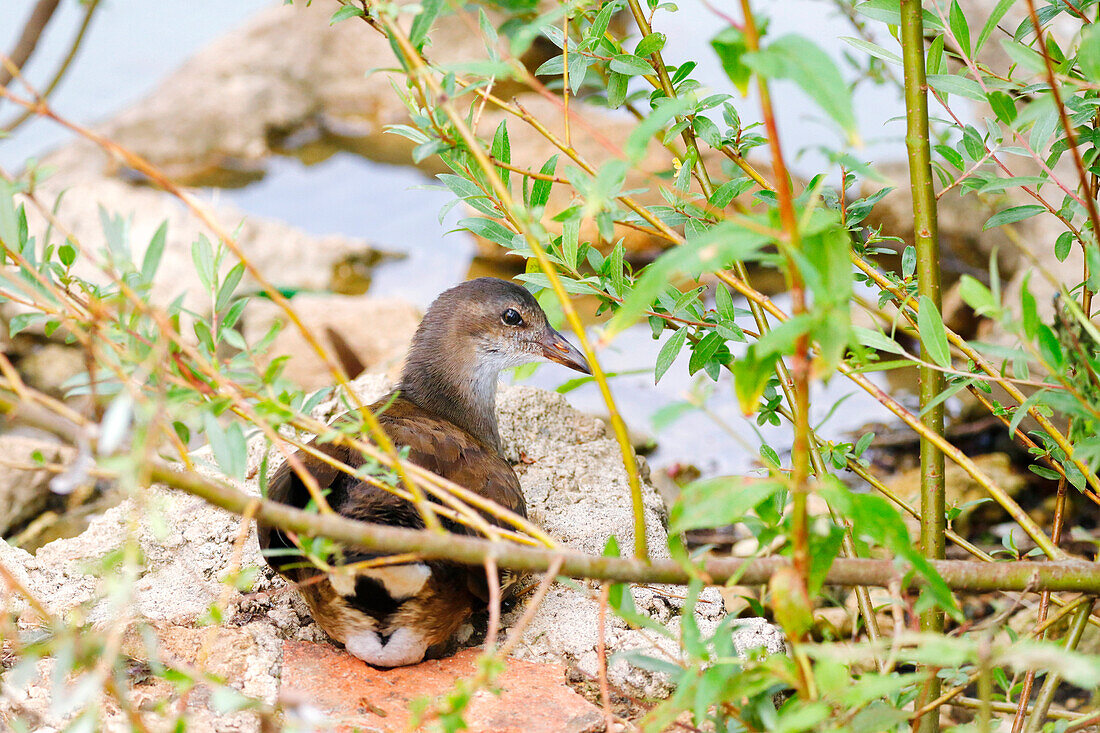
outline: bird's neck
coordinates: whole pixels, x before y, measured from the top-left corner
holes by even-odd
[[[497,383],[502,365],[478,353],[472,344],[464,349],[454,349],[453,342],[446,348],[440,339],[418,338],[414,343],[406,362],[399,387],[400,395],[422,409],[445,419],[470,433],[484,443],[500,452],[501,446],[495,407]]]

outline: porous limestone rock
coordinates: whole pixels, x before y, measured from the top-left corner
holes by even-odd
[[[205,655],[208,671],[225,673],[228,684],[271,705],[277,701],[281,640],[319,641],[324,637],[295,593],[263,563],[251,525],[190,495],[156,487],[107,511],[77,537],[46,544],[34,556],[0,542],[0,562],[55,615],[78,613],[100,628],[141,619],[154,625],[164,649],[193,649],[199,632],[193,628],[207,616],[212,603],[225,602],[225,619],[237,630],[217,643],[248,647],[255,660],[244,672],[231,665],[220,670],[217,659],[231,660],[232,655]],[[518,470],[532,519],[574,550],[600,553],[611,535],[626,549],[633,543],[628,485],[616,444],[600,421],[573,410],[562,395],[526,387],[501,388],[498,406],[506,455],[519,462]],[[583,672],[595,674],[598,606],[594,591],[580,583],[577,591],[564,585],[553,586],[514,653],[521,659],[572,663]],[[680,654],[676,640],[681,603],[674,588],[634,587],[636,606],[674,630],[670,640],[607,616],[607,654],[631,650],[676,659]],[[103,572],[102,563],[112,560],[130,537],[139,545],[144,565],[125,604],[118,605],[118,572]],[[667,694],[670,681],[617,659],[608,674],[614,685],[645,694]],[[0,717],[49,700],[50,678],[44,669],[36,680],[0,695]],[[668,557],[662,503],[648,479],[643,482],[648,542],[654,557]],[[703,592],[696,619],[705,634],[715,629],[722,614],[722,598],[712,589]],[[353,383],[362,400],[367,404],[387,391],[386,377],[366,374]],[[235,566],[260,569],[251,591],[243,594],[222,581]],[[264,445],[255,439],[250,443],[248,479],[242,489],[258,493],[256,476]],[[38,623],[33,611],[16,594],[8,594],[9,605],[28,629]],[[314,417],[328,420],[343,409],[334,399],[316,407]],[[202,450],[196,455],[197,469],[211,475],[218,474]],[[236,719],[234,726],[246,731],[259,725],[254,719]],[[200,697],[194,714],[200,718],[213,714]],[[519,610],[506,616],[505,624],[515,623]]]

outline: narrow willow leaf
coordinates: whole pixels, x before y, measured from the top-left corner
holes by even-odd
[[[928,84],[936,90],[944,94],[951,94],[982,102],[986,101],[986,97],[980,85],[974,80],[950,74],[930,74],[927,78]]]
[[[1005,209],[996,213],[989,218],[982,227],[983,231],[1007,224],[1024,220],[1046,211],[1045,207],[1035,204],[1026,204]]]
[[[414,20],[409,33],[409,40],[415,47],[419,47],[423,43],[432,24],[440,13],[444,6],[444,0],[421,0],[421,4],[422,11],[418,14]]]
[[[792,34],[780,37],[759,53],[746,54],[745,61],[756,72],[770,78],[785,78],[794,81],[804,93],[816,102],[826,114],[846,132],[850,140],[859,139],[851,96],[851,88],[844,80],[832,59],[809,39]]]
[[[850,37],[841,37],[841,39],[850,45],[871,55],[882,60],[897,64],[902,64],[902,58],[898,55],[871,42],[856,38]]]
[[[996,6],[987,19],[976,41],[973,54],[977,55],[993,32],[997,25],[1010,7],[1014,4],[1015,0],[999,0]]]
[[[922,346],[926,353],[925,355],[940,367],[947,368],[951,367],[950,351],[945,328],[939,311],[928,296],[922,295],[919,302],[918,325]]]
[[[511,244],[515,234],[498,221],[476,217],[463,219],[458,223],[460,228],[464,228],[477,235],[508,248],[511,248]]]
[[[1001,45],[1013,62],[1022,67],[1022,70],[1035,73],[1044,70],[1045,66],[1042,56],[1037,52],[1021,43],[1017,41],[1009,39],[1001,39]]]
[[[715,287],[715,303],[717,312],[723,319],[730,320],[734,320],[737,314],[731,293],[724,284],[719,283]]]
[[[965,303],[972,308],[977,315],[987,315],[999,309],[999,303],[995,302],[993,295],[985,285],[973,277],[964,273],[959,282],[959,294]]]
[[[687,327],[682,327],[675,332],[662,347],[657,356],[654,375],[655,375],[655,384],[657,384],[673,363],[686,342],[687,331]]]
[[[330,18],[330,25],[334,25],[339,22],[352,17],[364,17],[365,14],[362,8],[350,5],[345,5],[335,11]]]
[[[509,139],[506,121],[502,120],[496,130],[494,136],[491,148],[491,154],[498,161],[505,164],[511,164],[512,159]],[[498,174],[506,189],[509,185],[509,176],[510,172],[507,168],[498,167]]]
[[[552,182],[548,180],[541,180],[535,179],[532,185],[530,202],[532,207],[540,207],[545,206],[548,201],[550,195]],[[554,154],[542,167],[539,173],[545,176],[552,176],[555,172],[558,159],[558,155]]]
[[[215,301],[215,308],[218,312],[224,310],[232,299],[245,271],[245,267],[243,263],[238,263],[227,273],[220,286]]]
[[[628,76],[612,71],[609,75],[607,86],[607,100],[608,106],[614,109],[620,107],[625,100],[627,91]]]
[[[966,18],[957,0],[952,0],[949,11],[949,26],[964,56],[969,57],[971,53],[971,44],[970,33]]]
[[[609,64],[611,70],[618,73],[628,76],[653,74],[654,70],[650,63],[639,57],[629,54],[619,54],[612,58]]]
[[[906,353],[903,348],[892,339],[879,331],[858,326],[853,326],[853,331],[858,342],[862,345],[875,350],[902,355]]]
[[[856,12],[868,18],[894,26],[901,26],[900,0],[870,0],[855,6]],[[926,8],[923,12],[923,23],[926,29],[942,31],[943,25],[939,18]]]
[[[1010,95],[1000,91],[992,91],[987,95],[987,99],[998,120],[1006,124],[1010,124],[1016,119],[1017,113],[1014,101]]]
[[[150,241],[150,243],[143,256],[143,260],[141,269],[142,279],[151,283],[159,267],[166,244],[166,240],[168,223],[165,221],[160,225]]]
[[[1060,233],[1056,241],[1054,251],[1057,259],[1062,263],[1066,260],[1070,253],[1073,241],[1073,235],[1069,231]]]
[[[944,69],[943,54],[944,56],[944,35],[938,35],[933,40],[929,47],[926,57],[926,75],[933,75],[942,73]]]

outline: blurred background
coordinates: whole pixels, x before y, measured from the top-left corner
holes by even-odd
[[[268,147],[257,152],[232,142],[249,120],[280,109],[279,86],[260,81],[268,69],[294,70],[296,55],[316,52],[310,33],[344,33],[347,22],[329,32],[326,22],[334,4],[317,1],[308,10],[266,0],[190,0],[186,3],[151,3],[146,0],[103,0],[97,3],[70,68],[49,98],[54,111],[68,120],[100,129],[165,168],[176,179],[200,189],[212,205],[229,208],[241,222],[280,222],[303,236],[285,237],[266,231],[267,247],[297,250],[278,254],[284,266],[334,242],[356,241],[328,283],[284,284],[276,267],[264,273],[291,291],[402,301],[422,310],[439,292],[469,276],[514,276],[517,262],[485,252],[466,231],[452,231],[463,214],[456,209],[438,216],[454,197],[432,178],[430,168],[412,166],[406,151],[354,126],[369,110],[344,115],[339,102],[310,113],[315,126],[265,126]],[[657,447],[650,460],[658,468],[693,466],[705,475],[745,471],[755,464],[760,432],[774,446],[788,446],[787,428],[758,427],[741,419],[725,376],[716,386],[701,374],[689,378],[685,364],[675,364],[657,386],[649,369],[660,346],[644,324],[625,333],[601,354],[606,369],[616,373],[613,389],[639,446]],[[133,183],[128,174],[95,157],[72,133],[49,119],[30,119],[0,141],[0,165],[14,173],[39,160],[61,172],[61,186],[75,169]],[[752,95],[742,99],[730,85],[713,53],[701,49],[726,23],[702,2],[686,0],[676,15],[657,13],[655,29],[669,36],[664,52],[670,62],[699,57],[700,77],[716,91],[732,93],[743,120],[757,120],[758,105]],[[904,123],[895,89],[865,82],[855,87],[864,158],[882,165],[902,159]],[[796,173],[828,168],[817,146],[837,146],[837,133],[808,110],[814,109],[793,85],[782,85],[776,101],[782,137]],[[839,37],[853,34],[852,26],[832,2],[799,0],[765,4],[770,34],[797,33],[810,36],[849,71],[842,58],[848,46]],[[70,50],[88,14],[88,4],[62,0],[24,71],[32,86],[43,88]],[[826,434],[837,439],[886,415],[878,403],[834,379],[812,403],[821,409],[815,421],[829,420]],[[378,57],[340,67],[357,54],[355,45],[325,49],[326,83],[360,83],[364,68],[391,66],[393,59]],[[36,2],[7,0],[0,25],[0,49],[12,48]],[[593,384],[570,390],[568,399],[581,409],[600,415],[605,408]],[[523,375],[525,383],[555,389],[569,376],[546,367]],[[705,413],[687,408],[684,398],[695,389],[714,389]],[[104,208],[134,220],[135,237],[143,211],[101,201]],[[308,33],[280,19],[297,11],[313,17]],[[313,83],[320,67],[303,61],[297,85]],[[13,104],[0,102],[0,126],[20,112]],[[347,324],[345,337],[375,327],[372,323]],[[210,99],[211,120],[203,123],[201,105]],[[229,73],[227,67],[230,52],[242,55]],[[347,319],[370,319],[351,306]],[[889,38],[877,40],[889,49],[897,47]],[[436,47],[432,53],[443,58],[448,49]]]

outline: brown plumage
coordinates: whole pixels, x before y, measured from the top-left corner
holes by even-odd
[[[583,356],[548,324],[544,313],[527,290],[502,280],[482,278],[462,284],[440,295],[428,311],[414,339],[397,391],[370,406],[394,444],[407,449],[409,460],[502,505],[516,514],[527,516],[524,498],[512,466],[502,456],[494,405],[497,380],[500,369],[545,357],[580,371],[589,371]],[[326,575],[306,562],[282,531],[260,524],[259,541],[270,565],[296,584],[321,628],[355,655],[376,666],[396,666],[421,661],[429,647],[446,642],[474,609],[485,605],[487,592],[484,570],[437,561],[413,562]],[[364,521],[414,528],[423,528],[423,521],[413,505],[299,451],[297,456],[316,480],[331,505],[339,514]],[[269,499],[304,508],[311,500],[305,485],[285,462],[269,480]],[[345,447],[313,441],[317,448],[356,469],[363,465],[364,456]],[[346,564],[378,557],[348,548],[340,559]],[[446,522],[448,531],[470,533],[467,527]]]

